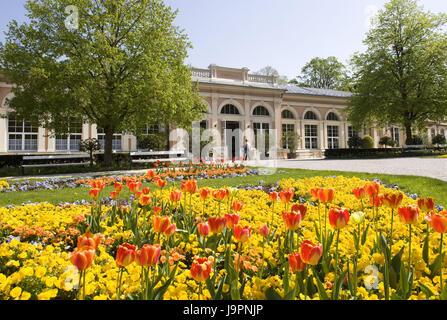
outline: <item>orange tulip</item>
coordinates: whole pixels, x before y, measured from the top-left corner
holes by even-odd
[[[153,212],[157,215],[162,212],[162,208],[157,206],[154,206],[153,208]]]
[[[302,260],[301,253],[297,252],[290,254],[288,257],[290,269],[290,272],[299,272],[304,271],[305,267],[306,267],[306,263]]]
[[[306,217],[307,213],[307,206],[300,204],[295,204],[291,207],[291,211],[294,212],[299,212],[301,215],[301,219],[304,219]]]
[[[119,182],[115,182],[114,184],[114,188],[115,192],[119,193],[120,192],[123,190],[123,184]]]
[[[157,265],[160,256],[161,250],[160,245],[152,245],[146,244],[141,248],[142,249],[137,251],[136,258],[136,262],[140,265],[144,267],[149,266],[153,267]]]
[[[146,173],[146,175],[149,179],[153,179],[156,175],[155,171],[150,169],[150,171],[149,169]]]
[[[240,212],[238,211],[242,210],[243,206],[243,203],[239,201],[234,201],[233,204],[233,210],[236,212]]]
[[[162,233],[166,231],[167,228],[171,225],[169,217],[165,216],[161,216],[155,215],[153,216],[152,217],[153,227],[153,231]]]
[[[183,181],[182,180],[181,187],[181,191],[193,194],[194,193],[197,191],[197,181],[194,179],[189,179],[191,180]]]
[[[182,191],[175,190],[171,192],[170,196],[170,200],[173,202],[175,202],[180,201],[182,193],[180,192]]]
[[[221,201],[226,198],[229,194],[229,190],[225,189],[218,189],[220,190],[216,190],[212,191],[212,195],[214,199],[218,201]]]
[[[279,194],[279,196],[281,200],[283,203],[287,203],[290,202],[294,195],[294,189],[290,188],[284,188]]]
[[[312,188],[310,191],[311,196],[311,200],[314,201],[318,200],[319,198],[318,194],[320,189],[322,188]]]
[[[418,221],[419,214],[419,210],[417,206],[406,206],[398,208],[398,211],[400,218],[403,223],[410,224],[416,224]]]
[[[119,197],[119,192],[115,191],[111,191],[113,192],[110,192],[109,196],[111,197],[109,198],[116,199]]]
[[[146,195],[143,195],[139,197],[139,202],[141,206],[145,206],[149,205],[151,201],[151,197]]]
[[[267,225],[264,225],[258,228],[258,232],[261,236],[266,237],[269,235],[269,229]]]
[[[363,187],[357,187],[359,188],[354,188],[353,191],[354,194],[357,199],[362,199],[366,197],[366,189]]]
[[[226,227],[233,229],[235,225],[239,223],[240,217],[239,215],[235,214],[227,214],[225,215]]]
[[[298,229],[301,223],[301,218],[302,220],[301,214],[297,212],[289,212],[283,211],[283,218],[285,225],[288,230],[294,231]]]
[[[142,186],[142,183],[140,182],[131,182],[127,184],[128,187],[131,192],[134,193],[138,192]]]
[[[430,224],[435,231],[441,233],[447,233],[447,211],[442,211],[437,213],[433,212],[425,217],[426,221]]]
[[[69,253],[69,258],[72,264],[80,271],[84,270],[89,267],[92,263],[95,255],[95,249],[91,247],[85,247],[81,248],[76,248],[74,252]]]
[[[131,245],[127,243],[126,244],[120,245],[118,248],[116,258],[116,264],[118,268],[125,267],[129,265],[136,260],[136,246]]]
[[[174,223],[172,224],[171,224],[166,228],[164,232],[163,232],[165,236],[169,237],[173,235],[175,233],[176,229],[176,224]]]
[[[251,235],[252,226],[247,226],[243,227],[239,225],[235,225],[233,230],[236,241],[239,242],[243,243],[248,241]]]
[[[397,194],[385,194],[382,199],[383,204],[390,208],[395,209],[397,209],[400,204],[401,203],[403,198],[403,194],[401,193]]]
[[[97,198],[99,194],[100,190],[98,189],[91,189],[90,188],[89,193],[90,198]]]
[[[197,281],[202,282],[206,281],[210,275],[212,267],[212,261],[206,258],[197,258],[192,264],[190,272],[191,272],[191,276]]]
[[[274,202],[278,200],[278,193],[276,192],[271,192],[269,195],[269,197],[270,201]]]
[[[342,209],[338,207],[334,207],[330,209],[329,214],[329,221],[332,226],[336,229],[341,229],[343,228],[348,224],[350,216],[348,209]]]
[[[97,249],[100,243],[100,234],[98,234],[86,233],[78,237],[77,242],[77,249],[81,249],[85,247],[90,247],[94,249]]]
[[[104,188],[105,184],[103,181],[98,179],[99,180],[93,180],[91,183],[92,188],[95,189],[99,189],[100,192],[103,188]]]
[[[208,222],[211,232],[215,233],[216,234],[221,233],[225,227],[226,223],[226,219],[223,217],[209,217]]]
[[[428,198],[422,198],[418,199],[418,206],[420,210],[428,212],[434,210],[435,204],[434,199],[430,197],[426,197]]]
[[[320,188],[318,191],[318,197],[320,202],[325,203],[332,202],[335,196],[335,190],[332,188]]]
[[[301,249],[301,257],[303,262],[310,265],[317,265],[321,257],[322,253],[322,244],[316,245],[309,240],[305,240],[302,242]]]
[[[144,195],[148,195],[150,192],[150,188],[149,187],[145,187],[142,189],[142,192]]]
[[[197,225],[197,229],[199,234],[200,235],[205,237],[209,235],[210,231],[210,228],[208,223],[206,222],[204,222]]]
[[[161,189],[162,189],[166,186],[167,182],[166,180],[158,179],[157,179],[154,181],[157,186]]]
[[[207,199],[210,195],[211,194],[211,190],[207,188],[202,188],[200,191],[200,196],[203,200]]]
[[[384,199],[384,195],[380,194],[377,195],[373,197],[370,197],[370,202],[371,206],[378,207],[382,206],[384,204],[383,199]]]
[[[375,181],[369,181],[371,182],[367,182],[364,187],[366,192],[370,197],[374,197],[378,195],[380,189],[380,185]]]

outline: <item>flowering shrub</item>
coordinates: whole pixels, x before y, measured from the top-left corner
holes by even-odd
[[[433,199],[416,199],[374,181],[342,177],[317,177],[298,180],[286,179],[280,181],[277,189],[269,193],[259,190],[218,189],[198,188],[195,180],[184,180],[179,190],[171,186],[160,176],[154,174],[155,190],[143,189],[141,182],[128,180],[125,185],[115,181],[113,198],[118,198],[124,187],[132,191],[133,199],[127,206],[103,205],[101,200],[106,182],[102,180],[91,181],[90,197],[94,201],[89,205],[55,206],[41,203],[0,209],[0,299],[267,299],[446,299],[446,292],[442,271],[447,262],[442,253],[443,232],[447,232],[447,212],[436,209]]]

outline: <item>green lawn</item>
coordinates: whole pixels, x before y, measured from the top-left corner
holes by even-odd
[[[278,181],[284,178],[292,178],[297,179],[316,176],[339,176],[356,177],[369,179],[378,178],[384,183],[389,185],[396,184],[404,191],[417,194],[422,197],[430,196],[435,198],[437,204],[447,207],[447,182],[431,178],[411,176],[403,176],[376,174],[333,171],[320,171],[297,169],[278,169],[278,171],[286,171],[287,173],[276,174],[272,175],[254,176],[232,178],[201,180],[197,181],[199,187],[207,186],[212,187],[234,186],[251,184],[258,185],[260,180],[265,184],[274,184]],[[83,199],[88,200],[88,188],[77,188],[75,189],[47,190],[11,193],[0,193],[0,206],[5,206],[11,204],[21,204],[28,201],[35,202],[47,202],[55,204],[62,202],[72,202]],[[114,189],[111,186],[104,189],[103,195],[106,195]],[[125,198],[129,194],[126,188],[122,194]],[[152,189],[156,187],[152,184],[148,184]],[[176,182],[175,185],[180,185],[180,182]]]

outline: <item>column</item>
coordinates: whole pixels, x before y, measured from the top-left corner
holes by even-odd
[[[320,132],[319,136],[320,140],[320,148],[321,150],[326,149],[327,142],[326,139],[325,135],[326,127],[326,123],[325,121],[321,121],[320,124]]]
[[[346,137],[345,127],[345,123],[343,122],[340,127],[339,125],[340,134],[340,138],[339,136],[340,142],[340,148],[346,148],[346,141],[345,137]]]
[[[276,129],[276,136],[277,134],[276,140],[277,146],[276,144],[277,149],[276,153],[278,154],[279,149],[281,145],[281,138],[282,134],[281,132],[282,128],[281,123],[281,110],[280,106],[281,102],[281,99],[276,98],[275,97],[273,106],[274,112],[274,123],[275,125],[274,129]]]
[[[37,152],[45,152],[45,129],[41,127],[39,127],[38,130],[38,145]]]
[[[305,128],[304,121],[302,120],[298,121],[300,122],[301,138],[301,149],[305,149],[306,148],[305,143]]]
[[[0,153],[4,153],[8,152],[8,119],[6,118],[1,118],[0,116]],[[4,114],[3,112],[2,115]]]

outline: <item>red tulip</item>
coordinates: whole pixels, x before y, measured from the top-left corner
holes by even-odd
[[[165,236],[169,237],[173,235],[175,233],[176,229],[176,224],[174,223],[172,224],[171,224],[165,229],[163,233],[165,234]]]
[[[353,191],[354,194],[357,199],[362,199],[366,197],[366,189],[363,187],[356,187],[358,188],[354,188]]]
[[[290,188],[284,188],[279,194],[279,196],[281,200],[283,203],[287,203],[290,202],[294,195],[294,189]]]
[[[305,240],[302,242],[301,249],[301,254],[302,262],[303,260],[306,264],[313,265],[317,265],[321,257],[322,253],[322,245],[316,245],[309,240]]]
[[[160,245],[152,245],[146,244],[141,248],[142,249],[137,251],[136,260],[136,262],[140,265],[144,267],[149,266],[153,267],[157,265],[160,256],[161,250]]]
[[[306,217],[307,213],[307,206],[300,204],[295,204],[291,207],[291,211],[294,212],[299,212],[301,215],[301,219],[304,219]]]
[[[234,201],[233,204],[233,210],[236,212],[240,212],[238,211],[242,210],[243,206],[243,203],[239,201]]]
[[[155,215],[153,216],[152,217],[153,227],[153,231],[162,233],[166,231],[166,229],[171,225],[169,217],[165,216],[161,216]]]
[[[318,191],[318,197],[320,202],[325,203],[332,202],[335,196],[335,190],[332,188],[320,188]]]
[[[89,193],[90,198],[97,198],[99,194],[100,190],[98,189],[91,189],[90,188]]]
[[[319,191],[322,188],[312,188],[310,191],[311,196],[311,200],[313,200],[314,201],[319,199],[319,195],[318,197]]]
[[[150,192],[150,188],[148,187],[146,187],[142,189],[142,193],[146,195],[148,195]]]
[[[301,214],[296,212],[289,212],[283,211],[283,218],[285,225],[288,230],[294,231],[298,229],[301,223],[301,218],[302,220]]]
[[[105,188],[105,184],[102,180],[98,179],[99,180],[93,180],[91,183],[92,188],[95,189],[99,189],[99,191],[103,190],[104,186]]]
[[[269,195],[269,199],[273,202],[277,201],[278,199],[278,193],[276,192],[271,192]]]
[[[401,220],[403,223],[410,224],[417,224],[419,215],[419,211],[418,207],[414,206],[405,206],[403,207],[398,208],[398,212]]]
[[[151,202],[151,197],[146,195],[143,195],[139,197],[139,202],[141,206],[145,206],[150,204],[149,203]]]
[[[191,272],[191,276],[197,281],[202,282],[206,281],[210,275],[212,267],[212,263],[209,259],[205,258],[197,258],[192,264],[190,272]]]
[[[120,245],[118,248],[116,258],[116,264],[118,268],[125,267],[135,261],[136,257],[136,246],[131,245],[126,243],[127,244]]]
[[[173,191],[172,191],[170,195],[170,199],[172,202],[176,202],[181,200],[181,195],[182,195],[181,191],[175,190]]]
[[[441,211],[443,212],[434,213],[436,212],[431,212],[431,214],[426,216],[425,218],[435,231],[441,233],[446,233],[447,231],[447,211]]]
[[[370,197],[370,204],[375,207],[379,207],[383,205],[384,204],[383,199],[384,199],[384,195],[380,194],[377,195],[373,197]],[[373,201],[374,199],[374,203]]]
[[[109,198],[115,199],[119,197],[119,192],[113,191],[111,192],[110,192],[109,196],[111,197]]]
[[[211,232],[215,233],[216,234],[221,233],[225,227],[226,223],[226,219],[223,217],[209,217],[208,222]]]
[[[210,231],[210,228],[208,223],[206,222],[204,222],[197,225],[197,229],[199,234],[200,235],[205,237],[209,235]]]
[[[207,199],[210,195],[211,194],[211,190],[207,188],[202,188],[200,191],[200,196],[203,200]]]
[[[418,199],[418,206],[420,210],[428,212],[434,210],[435,204],[434,199],[430,197],[426,197],[428,198],[422,198]]]
[[[269,235],[269,229],[267,225],[264,225],[258,228],[258,232],[261,236],[266,237]]]
[[[235,214],[227,214],[225,215],[226,227],[233,229],[235,225],[239,223],[240,217],[239,215]]]
[[[397,194],[385,194],[381,200],[382,200],[383,204],[390,208],[394,209],[398,208],[403,198],[403,194],[401,193]]]
[[[123,189],[123,184],[119,182],[115,182],[114,185],[114,190],[118,193],[122,191]]]
[[[375,181],[369,181],[371,182],[367,182],[364,187],[366,192],[370,197],[374,197],[378,195],[380,189],[380,185]]]
[[[243,243],[248,241],[251,235],[252,226],[247,226],[243,227],[239,225],[235,225],[233,230],[236,241],[239,242]]]
[[[301,253],[297,252],[290,254],[288,257],[290,269],[290,272],[299,272],[304,271],[305,267],[306,267],[306,263],[302,260]]]
[[[162,208],[157,206],[154,206],[153,208],[153,212],[157,215],[162,212]]]
[[[76,248],[74,252],[69,253],[69,258],[72,264],[80,271],[84,270],[89,267],[92,263],[95,255],[95,251],[96,250],[91,247],[84,247],[80,249]]]
[[[329,221],[332,226],[336,229],[341,229],[345,227],[348,224],[350,216],[348,209],[343,209],[336,207],[334,207],[330,209],[329,214]]]

